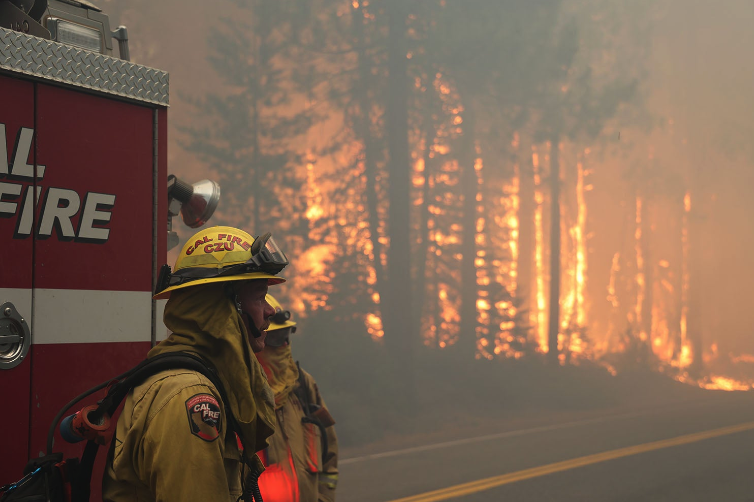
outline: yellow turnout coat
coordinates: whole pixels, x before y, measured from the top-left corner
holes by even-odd
[[[190,351],[200,356],[216,369],[230,403],[223,403],[218,391],[206,377],[191,370],[169,370],[154,375],[132,390],[126,399],[110,449],[103,481],[103,497],[105,501],[236,501],[241,492],[241,464],[260,461],[253,453],[265,447],[274,425],[273,396],[262,370],[249,345],[246,330],[233,305],[222,292],[222,284],[210,284],[173,291],[165,311],[165,323],[172,332],[168,338],[150,351],[149,356],[172,351]],[[228,430],[226,407],[231,410],[240,429],[237,436]],[[242,459],[241,450],[249,453]]]
[[[267,468],[259,480],[260,489],[264,500],[274,502],[334,502],[337,479],[338,444],[333,422],[313,377],[302,369],[299,379],[299,370],[290,353],[290,344],[282,347],[267,346],[262,352],[256,354],[263,366],[275,395],[276,432],[269,440],[269,447],[258,453]],[[322,430],[316,425],[302,420],[306,415],[299,395],[306,395],[310,403],[324,410],[318,414],[326,432],[327,455],[323,458]],[[303,382],[305,394],[298,390]]]

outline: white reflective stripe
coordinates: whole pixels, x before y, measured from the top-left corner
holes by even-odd
[[[125,342],[149,342],[151,338],[151,292],[45,289],[34,289],[34,319],[32,338],[33,344]],[[158,327],[162,324],[158,319]]]

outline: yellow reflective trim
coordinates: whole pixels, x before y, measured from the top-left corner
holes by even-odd
[[[323,484],[330,489],[336,489],[337,484],[338,480],[338,474],[319,473],[320,478],[318,483]]]

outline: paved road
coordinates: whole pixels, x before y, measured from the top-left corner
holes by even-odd
[[[445,442],[342,459],[339,502],[423,502],[450,500],[466,502],[495,501],[754,501],[754,393],[711,393],[701,401],[686,402],[587,417],[528,428],[505,429],[480,435],[449,439]]]

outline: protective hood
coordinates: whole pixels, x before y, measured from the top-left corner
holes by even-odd
[[[187,288],[174,291],[166,305],[164,316],[165,325],[172,331],[169,337],[151,350],[148,357],[167,352],[180,351],[194,352],[209,362],[217,371],[229,400],[228,405],[241,429],[239,433],[245,452],[253,453],[267,447],[267,438],[273,434],[275,421],[272,395],[261,366],[254,355],[248,340],[248,333],[230,299],[225,296],[222,283]]]
[[[299,378],[299,372],[296,364],[292,357],[290,343],[279,347],[265,346],[264,350],[255,354],[262,365],[267,376],[270,386],[274,392],[275,406],[276,409],[282,407],[288,397],[293,390]]]

